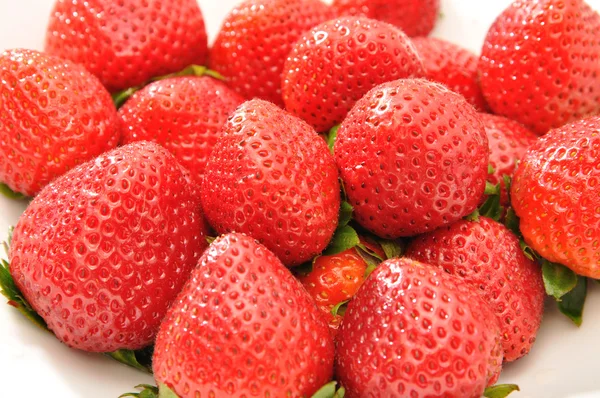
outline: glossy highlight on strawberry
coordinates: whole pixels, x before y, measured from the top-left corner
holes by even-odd
[[[190,172],[196,182],[200,182],[208,159],[220,133],[230,114],[244,102],[243,98],[216,79],[209,77],[176,77],[151,83],[133,95],[119,110],[121,120],[122,144],[143,140],[148,140],[159,143],[171,152]]]
[[[332,377],[334,346],[326,324],[314,303],[302,286],[273,253],[249,237],[239,234],[228,234],[217,239],[207,250],[167,315],[156,340],[153,368],[157,381],[168,386],[181,398],[234,396],[289,397],[309,397]]]
[[[583,0],[516,0],[498,17],[488,32],[482,51],[479,67],[482,90],[487,101],[494,113],[518,121],[538,134],[543,135],[549,130],[580,118],[600,112],[600,16]]]
[[[116,111],[109,94],[95,77],[81,67],[69,61],[31,50],[13,49],[0,54],[0,181],[14,191],[29,196],[35,195],[49,182],[73,168],[116,146],[119,138],[118,121]]]
[[[202,204],[209,223],[219,233],[242,232],[258,240],[277,255],[288,266],[298,265],[313,258],[325,249],[331,238],[337,225],[338,212],[340,205],[340,191],[337,168],[326,144],[308,124],[268,102],[260,100],[252,100],[241,105],[231,116],[223,131],[207,164],[202,190]]]
[[[419,79],[405,79],[383,84],[373,89],[356,104],[340,127],[335,144],[335,156],[349,201],[354,208],[356,221],[380,237],[389,239],[420,234],[457,221],[475,210],[484,192],[487,171],[489,150],[485,131],[476,111],[463,97],[438,84]]]
[[[329,21],[314,27],[299,40],[292,49],[285,64],[282,83],[283,98],[287,110],[308,122],[319,132],[324,132],[342,122],[354,104],[371,89],[379,84],[402,78],[420,77],[424,74],[423,65],[410,40],[401,30],[387,23],[361,17],[344,17]]]
[[[99,78],[109,91],[113,92],[140,85],[152,78],[181,70],[191,64],[205,64],[208,53],[207,36],[203,16],[196,0],[56,0],[47,28],[45,48],[46,53],[60,56],[82,65]]]
[[[10,254],[10,271],[17,286],[34,309],[46,322],[50,330],[68,346],[91,352],[110,352],[122,349],[136,350],[150,345],[170,304],[182,287],[206,246],[204,225],[198,199],[193,197],[184,171],[174,157],[161,147],[150,142],[137,142],[106,153],[72,170],[50,184],[37,195],[21,217],[15,229]]]
[[[490,380],[495,378],[501,367],[500,330],[492,311],[479,295],[458,278],[448,274],[432,266],[404,258],[388,260],[381,264],[367,280],[349,305],[340,329],[337,341],[336,356],[337,375],[350,398],[369,396],[376,397],[460,397],[479,398]]]
[[[294,43],[310,28],[333,17],[332,13],[328,6],[319,0],[244,0],[229,13],[222,25],[221,29],[211,50],[210,67],[226,77],[228,85],[247,99],[257,98],[270,101],[282,107],[283,103],[281,95],[281,76],[284,63]]]
[[[480,291],[493,310],[498,319],[502,332],[502,343],[505,361],[513,361],[527,354],[533,345],[541,322],[544,305],[545,292],[542,279],[541,269],[537,263],[527,258],[520,247],[518,238],[502,224],[481,216],[478,221],[470,221],[462,220],[452,225],[418,237],[408,246],[406,256],[419,261],[436,266],[448,273],[460,277],[475,290]]]
[[[529,149],[516,170],[511,191],[512,204],[516,213],[520,218],[520,229],[526,242],[544,258],[571,268],[576,273],[596,279],[600,279],[600,197],[598,188],[600,183],[600,116],[594,116],[553,130],[541,138]]]

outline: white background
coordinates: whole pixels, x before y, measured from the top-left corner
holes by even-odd
[[[124,392],[131,391],[135,384],[153,382],[150,377],[98,355],[91,355],[69,349],[61,344],[51,335],[36,328],[10,307],[3,304],[4,300],[0,295],[0,398],[31,398],[41,396],[67,398],[115,398]],[[585,313],[583,326],[578,329],[561,316],[550,302],[536,345],[530,355],[514,364],[507,365],[500,381],[520,384],[522,392],[513,396],[524,398],[600,397],[600,384],[598,378],[600,367],[600,290],[593,284]],[[478,53],[488,28],[498,14],[509,4],[510,0],[442,0],[443,15],[434,34],[463,45]],[[0,50],[17,47],[41,49],[47,19],[54,0],[0,0]],[[215,37],[223,17],[238,0],[199,0],[207,25],[211,39]],[[14,225],[25,206],[25,202],[11,201],[0,197],[0,240],[5,239],[8,225]],[[592,6],[600,11],[600,0],[589,0]]]

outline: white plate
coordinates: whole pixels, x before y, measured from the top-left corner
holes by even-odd
[[[0,397],[11,397],[31,398],[41,396],[68,398],[115,398],[139,383],[153,383],[150,377],[98,355],[91,355],[69,349],[49,334],[36,328],[10,307],[5,305],[0,297]],[[507,365],[500,381],[520,384],[521,392],[514,397],[573,398],[600,397],[600,385],[596,379],[600,365],[600,341],[597,331],[600,327],[600,290],[593,284],[588,300],[582,327],[578,329],[559,313],[551,302],[547,304],[547,311],[535,347],[530,355],[516,363]],[[498,14],[509,4],[511,0],[444,0],[442,16],[434,35],[453,41],[478,52],[488,28]],[[0,50],[18,47],[41,49],[47,19],[54,0],[0,0]],[[211,38],[215,37],[223,17],[238,0],[199,0]],[[11,201],[0,196],[0,240],[5,240],[8,225],[14,225],[25,206],[25,202]],[[600,0],[588,0],[595,9],[600,10]]]

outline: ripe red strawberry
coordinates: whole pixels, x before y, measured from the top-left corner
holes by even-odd
[[[198,199],[193,197],[182,168],[172,155],[155,143],[139,142],[118,148],[76,168],[51,183],[37,195],[21,217],[15,229],[10,252],[10,270],[16,285],[34,309],[61,341],[72,347],[91,352],[110,352],[121,349],[138,349],[151,344],[168,307],[183,285],[206,245]]]
[[[336,350],[337,374],[349,397],[453,397],[480,398],[489,381],[495,378],[501,367],[500,330],[492,311],[476,291],[471,289],[460,279],[429,265],[403,258],[388,260],[381,264],[367,280],[349,305],[339,332]]]
[[[323,23],[315,27],[296,43],[289,55],[284,68],[282,88],[286,109],[305,120],[320,132],[327,131],[335,125],[341,123],[354,104],[370,90],[378,84],[402,78],[422,76],[424,72],[422,63],[408,37],[399,29],[387,23],[364,18],[346,17]]]
[[[451,274],[461,277],[475,289],[479,289],[495,313],[502,331],[502,343],[505,361],[513,361],[527,354],[533,345],[542,317],[545,292],[540,267],[533,261],[527,258],[520,247],[518,238],[503,225],[491,219],[480,217],[478,222],[462,220],[452,225],[418,237],[408,246],[406,255],[415,260],[436,266]]]
[[[150,140],[165,146],[191,173],[195,180],[199,182],[209,156],[228,117],[243,102],[243,98],[220,82],[210,77],[179,77],[154,82],[134,94],[119,110],[122,129],[122,140],[124,144],[141,140]]]
[[[241,105],[230,117],[208,161],[201,193],[203,207],[209,222],[218,233],[239,232],[245,233],[258,240],[273,252],[288,266],[298,265],[313,258],[324,250],[336,229],[340,202],[340,191],[337,168],[326,144],[310,126],[271,103],[260,100],[252,100]]]
[[[457,45],[438,38],[419,37],[412,40],[415,47],[424,64],[426,78],[443,84],[453,91],[464,96],[466,100],[478,110],[483,112],[487,107],[483,95],[479,86],[479,79],[477,71],[478,57],[470,51]]]
[[[579,274],[596,279],[600,279],[600,196],[597,191],[600,180],[600,115],[585,119],[551,131],[536,142],[524,156],[515,173],[511,191],[511,198],[515,212],[520,218],[520,229],[527,244],[545,258],[553,262],[564,264]]]
[[[115,147],[118,141],[118,118],[110,96],[95,77],[79,66],[65,60],[30,50],[15,49],[4,52],[0,57],[0,165],[0,182],[5,184],[13,191],[33,196],[48,183],[77,165]]]
[[[365,261],[357,252],[356,247],[337,254],[320,256],[314,260],[311,272],[305,275],[300,275],[299,280],[313,299],[326,318],[329,321],[330,327],[333,331],[338,330],[341,316],[332,314],[332,309],[337,305],[352,298],[356,293],[365,280],[368,265]]]
[[[439,0],[333,0],[333,7],[338,15],[362,16],[390,23],[400,28],[409,36],[427,36],[433,29],[435,25],[439,14],[440,4]]]
[[[217,239],[202,256],[199,264],[168,313],[157,337],[153,360],[154,374],[159,384],[166,385],[181,398],[234,396],[289,397],[309,397],[332,377],[334,346],[327,327],[313,301],[295,278],[272,253],[249,237],[239,234],[229,234]]]
[[[419,234],[454,222],[475,210],[484,192],[488,162],[488,141],[482,124],[475,109],[461,96],[436,83],[409,79],[385,83],[373,89],[356,104],[338,131],[335,146],[335,156],[349,201],[354,208],[355,219],[361,225],[383,238],[394,238]]]
[[[505,206],[509,206],[509,199],[503,178],[504,175],[512,177],[515,168],[519,160],[523,157],[527,150],[536,140],[538,136],[519,123],[503,117],[489,114],[479,114],[480,118],[485,128],[489,142],[490,152],[489,163],[494,170],[488,177],[488,181],[494,185],[501,184],[501,205]]]
[[[493,112],[517,121],[539,134],[544,134],[550,129],[585,116],[600,112],[600,16],[582,0],[516,0],[500,15],[490,29],[484,44],[479,67],[482,91]]]
[[[306,30],[334,16],[330,8],[319,0],[245,0],[231,11],[224,21],[219,34],[211,50],[210,64],[212,68],[226,77],[229,86],[248,99],[257,98],[268,100],[280,106],[284,106],[281,96],[281,75],[284,63],[293,45]]]
[[[207,37],[203,17],[196,0],[85,0],[56,0],[47,29],[45,51],[81,64],[98,77],[111,93],[112,92],[143,84],[151,78],[180,70],[191,64],[205,64],[208,52]]]

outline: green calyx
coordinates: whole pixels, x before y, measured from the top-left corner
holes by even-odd
[[[146,398],[180,398],[170,388],[163,384],[159,383],[159,387],[155,386],[146,384],[141,384],[134,387],[142,391],[139,392],[131,392],[120,395],[119,398],[129,397]]]
[[[313,394],[311,398],[343,398],[345,395],[345,389],[341,385],[338,389],[338,381],[331,381],[322,387],[314,394]]]
[[[21,199],[26,198],[26,196],[20,193],[12,191],[6,184],[2,183],[0,183],[0,194],[4,196],[9,199]]]
[[[487,398],[504,398],[511,394],[512,392],[516,391],[520,391],[519,387],[514,384],[499,384],[501,385],[496,385],[486,388],[484,392],[483,396]]]
[[[152,345],[143,349],[134,351],[125,349],[103,354],[121,363],[149,374],[152,374],[152,356],[154,348]]]
[[[111,95],[114,103],[117,109],[121,107],[134,93],[140,90],[148,84],[157,81],[175,77],[190,76],[197,76],[195,77],[208,76],[222,81],[226,79],[217,72],[209,69],[205,66],[191,65],[181,70],[181,71],[152,78],[147,82],[139,86],[131,87]]]
[[[340,125],[336,125],[328,132],[327,137],[327,143],[329,148],[332,155],[334,155],[334,148],[335,142],[337,138],[337,134],[340,127]]]

